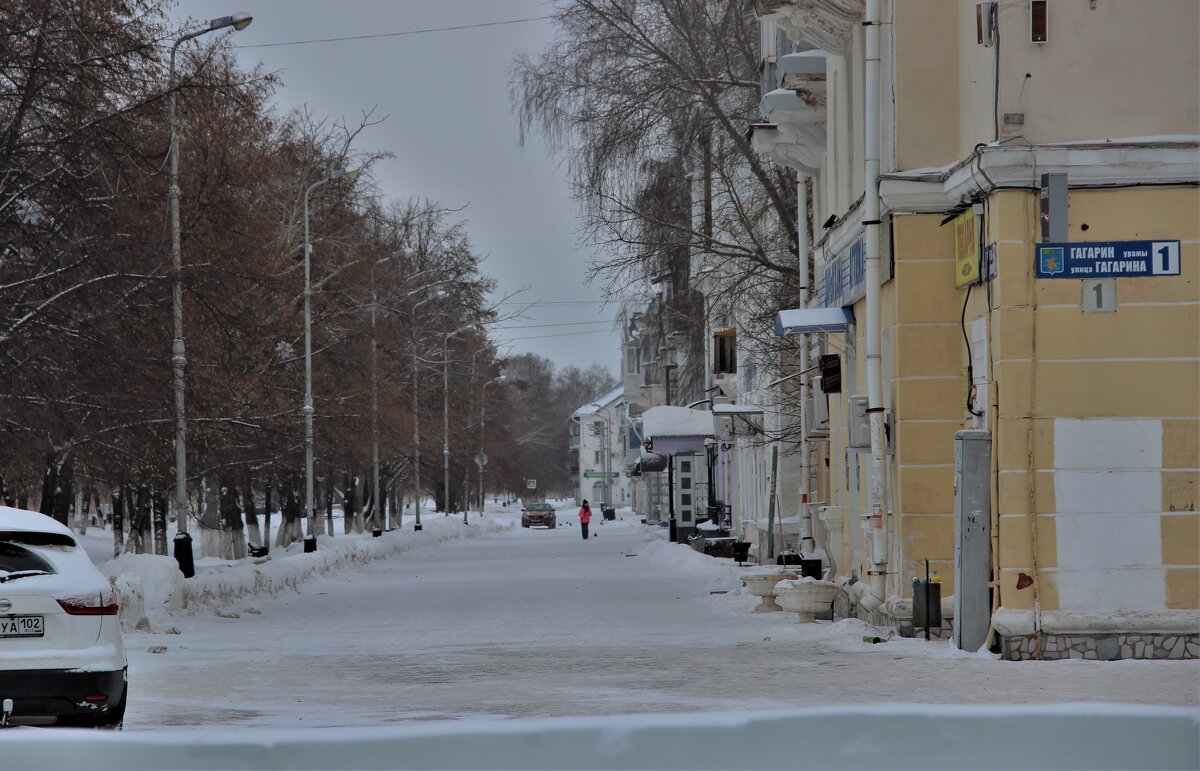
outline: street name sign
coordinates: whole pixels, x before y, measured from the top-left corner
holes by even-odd
[[[618,478],[621,474],[618,472],[586,471],[582,474],[584,478]]]
[[[1129,241],[1044,243],[1036,245],[1035,258],[1037,278],[1072,278],[1076,279],[1160,276],[1180,276],[1180,240],[1167,241]]]

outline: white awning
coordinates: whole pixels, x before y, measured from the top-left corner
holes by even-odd
[[[781,310],[776,314],[775,331],[776,336],[817,332],[843,332],[855,322],[851,309],[846,307],[836,308],[806,308]]]

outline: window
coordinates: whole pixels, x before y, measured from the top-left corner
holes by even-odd
[[[684,490],[691,489],[691,481],[692,481],[690,477],[681,477],[680,482],[680,488]]]
[[[684,460],[680,462],[680,473],[687,474],[691,472],[691,460]]]
[[[600,450],[596,450],[594,453],[594,463],[598,465],[602,463],[602,454]]]
[[[713,374],[737,373],[736,351],[736,331],[733,327],[713,333]]]
[[[692,513],[690,509],[684,509],[681,514],[683,522],[692,522]]]
[[[690,506],[692,501],[691,498],[693,497],[689,494],[681,494],[681,498],[680,503],[685,506]]]

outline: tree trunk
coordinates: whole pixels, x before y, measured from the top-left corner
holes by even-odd
[[[214,483],[205,477],[201,477],[200,483],[201,491],[201,509],[198,524],[198,528],[200,536],[200,555],[222,558],[225,551],[220,524],[221,515],[220,502],[220,487],[219,482]]]
[[[167,540],[167,510],[168,504],[163,490],[154,489],[151,496],[152,506],[152,517],[154,554],[163,555],[168,555]]]
[[[264,544],[260,531],[257,512],[254,497],[253,478],[251,474],[247,474],[246,482],[242,496],[248,535],[248,539],[253,546],[258,547]]]
[[[114,542],[113,549],[113,558],[119,558],[124,549],[124,513],[123,506],[124,496],[119,484],[111,490],[112,512],[112,522]]]
[[[242,511],[238,501],[236,489],[230,479],[222,477],[220,481],[220,527],[223,558],[234,560],[242,559],[246,556]]]
[[[303,538],[300,529],[300,520],[303,514],[302,509],[302,504],[297,494],[294,476],[288,485],[285,498],[283,491],[280,492],[281,498],[281,522],[276,543],[278,547],[286,548],[292,543]]]
[[[130,539],[134,546],[134,551],[139,554],[146,553],[150,542],[150,512],[151,504],[149,487],[143,482],[137,487],[134,513],[130,523]]]
[[[262,538],[261,545],[265,547],[269,548],[271,544],[271,520],[273,505],[273,498],[274,478],[269,478],[266,485],[265,496],[263,533]]]
[[[335,497],[334,473],[331,467],[325,474],[325,484],[324,489],[325,505],[326,527],[325,532],[330,535],[334,535],[333,513]]]

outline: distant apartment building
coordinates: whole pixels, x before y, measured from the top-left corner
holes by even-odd
[[[604,504],[615,508],[631,506],[630,475],[626,468],[625,459],[629,433],[623,387],[618,386],[594,401],[577,409],[571,417],[569,446],[572,481],[575,487],[577,504],[586,499],[598,512]]]
[[[797,398],[804,403],[803,444],[795,481],[796,542],[848,588],[848,612],[900,627],[911,626],[912,578],[936,569],[953,604],[953,624],[965,648],[991,641],[1009,658],[1195,657],[1200,654],[1200,210],[1200,107],[1198,96],[1200,5],[1191,0],[1141,2],[756,0],[762,35],[763,122],[751,128],[753,145],[799,175],[802,298],[779,314],[776,333],[798,335]],[[713,353],[731,371],[737,347]]]

